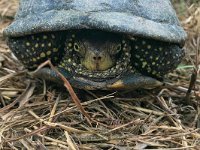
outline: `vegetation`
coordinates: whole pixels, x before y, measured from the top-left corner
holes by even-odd
[[[181,23],[188,34],[188,38],[185,45],[186,55],[180,66],[166,77],[165,86],[157,89],[130,92],[80,91],[76,92],[81,101],[81,104],[89,115],[88,119],[85,118],[83,113],[80,112],[78,107],[72,102],[67,90],[63,87],[61,89],[50,86],[46,82],[31,78],[16,59],[11,53],[2,34],[3,29],[13,20],[18,4],[18,0],[1,0],[0,3],[0,91],[0,149],[73,149],[95,150],[102,149],[115,149],[119,150],[126,149],[185,149],[198,150],[200,146],[200,105],[200,90],[199,63],[200,59],[199,55],[200,49],[200,7],[199,0],[172,0],[175,7]]]

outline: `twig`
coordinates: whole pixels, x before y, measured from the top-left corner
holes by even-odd
[[[185,97],[185,99],[187,103],[187,104],[192,105],[192,103],[190,97],[192,89],[194,89],[196,83],[197,77],[199,73],[199,61],[200,57],[199,52],[200,39],[197,39],[197,43],[196,44],[197,46],[196,51],[195,64],[193,72],[191,76],[189,87]],[[194,40],[193,42],[195,43]]]
[[[39,66],[33,73],[33,74],[37,72],[42,68],[47,65],[49,65],[53,71],[55,71],[62,80],[64,82],[64,86],[66,87],[69,92],[69,93],[71,96],[73,101],[80,110],[81,112],[86,118],[89,124],[91,125],[91,122],[92,120],[85,110],[81,104],[81,103],[79,99],[75,93],[72,87],[67,79],[54,67],[50,60],[48,60],[46,61]]]

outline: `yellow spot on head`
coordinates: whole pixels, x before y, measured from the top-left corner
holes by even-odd
[[[30,43],[28,42],[27,41],[26,46],[30,46]]]
[[[91,74],[87,75],[90,77],[93,77],[93,75]]]
[[[150,49],[151,49],[151,45],[148,45],[147,48]]]
[[[47,53],[47,55],[51,55],[51,51],[47,51],[46,55]]]
[[[136,58],[140,58],[140,56],[138,55],[136,55]]]
[[[75,34],[72,34],[72,38],[75,38]]]
[[[131,40],[135,41],[136,39],[137,38],[131,37]]]
[[[146,43],[146,41],[142,41],[142,44],[145,45]]]
[[[53,48],[53,52],[58,52],[58,48]]]
[[[67,68],[67,69],[70,73],[71,69],[71,68]]]
[[[127,52],[124,54],[127,56],[131,55]]]
[[[142,69],[143,67],[144,69],[147,64],[147,62],[143,62],[142,65]]]
[[[72,47],[72,43],[68,43],[68,46],[71,47]]]
[[[51,34],[51,36],[54,40],[55,39],[55,35],[53,34]]]
[[[152,70],[149,66],[147,69],[148,72],[151,72]]]
[[[52,44],[50,43],[48,43],[48,45],[50,48]]]
[[[37,42],[35,45],[35,48],[38,48],[39,44]]]
[[[71,59],[69,57],[68,62],[71,62]]]
[[[47,36],[45,35],[44,34],[43,39],[47,39]]]
[[[154,71],[152,73],[153,75],[157,75],[155,74],[158,72]]]
[[[45,56],[46,58],[46,55],[43,51],[40,55],[40,57],[44,58]]]

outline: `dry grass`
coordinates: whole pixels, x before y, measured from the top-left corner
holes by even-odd
[[[158,89],[129,92],[114,92],[114,93],[102,91],[76,91],[82,105],[91,119],[87,120],[72,101],[64,87],[57,87],[51,86],[42,81],[29,77],[21,65],[10,52],[5,43],[5,39],[2,36],[2,30],[11,22],[17,7],[16,0],[0,0],[0,7],[1,21],[0,28],[1,32],[0,37],[0,131],[0,148],[5,150],[10,149],[70,149],[74,150],[79,149],[91,150],[98,149],[115,149],[119,150],[130,149],[199,149],[200,145],[200,133],[199,129],[200,125],[199,115],[200,111],[199,103],[200,99],[199,59],[200,37],[200,5],[196,3],[184,4],[184,9],[188,11],[180,12],[179,16],[184,27],[188,34],[188,38],[186,45],[187,55],[178,69],[168,75],[166,86]],[[175,8],[180,9],[178,3]],[[190,86],[191,91],[187,91]],[[190,78],[193,73],[192,80]]]

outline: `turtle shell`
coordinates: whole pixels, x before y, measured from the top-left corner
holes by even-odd
[[[171,43],[183,44],[186,38],[186,34],[182,27],[181,27],[175,12],[170,1],[171,0],[52,0],[20,0],[20,7],[16,15],[15,21],[6,29],[4,31],[4,35],[8,37],[15,37],[27,35],[35,33],[54,31],[66,30],[75,29],[97,29],[119,33],[123,33],[127,34],[131,36],[136,36],[154,39]]]
[[[182,47],[186,38],[186,34],[179,22],[170,0],[20,0],[20,6],[13,23],[4,30],[4,35],[8,37],[8,44],[13,52],[24,65],[29,69],[35,68],[44,61],[50,59],[54,65],[58,67],[58,69],[70,82],[75,87],[86,89],[130,89],[157,86],[162,85],[160,81],[168,72],[176,68],[184,54]],[[75,59],[71,59],[76,57],[71,49],[73,45],[73,38],[85,32],[88,33],[104,33],[106,38],[110,33],[120,38],[125,38],[121,42],[126,51],[127,48],[126,40],[131,50],[119,55],[115,65],[103,72],[91,72],[87,69],[76,67],[81,63]],[[35,77],[43,78],[57,82],[59,78],[53,70],[46,68],[37,73]],[[72,40],[72,43],[68,42],[68,40]],[[51,50],[47,49],[51,46]],[[124,60],[128,61],[125,64]]]

